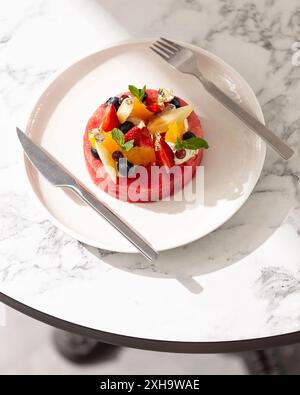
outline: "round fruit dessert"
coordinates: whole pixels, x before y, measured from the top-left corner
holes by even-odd
[[[175,96],[170,89],[146,89],[145,85],[141,90],[129,84],[129,92],[112,97],[99,107],[88,121],[84,136],[84,154],[88,170],[95,184],[111,195],[119,199],[130,202],[145,202],[156,201],[171,196],[191,180],[201,162],[203,150],[208,148],[208,143],[204,140],[200,121],[190,105],[180,98]]]

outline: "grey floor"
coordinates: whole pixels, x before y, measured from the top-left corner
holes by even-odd
[[[161,353],[122,348],[118,348],[103,361],[100,357],[90,364],[78,365],[68,362],[57,353],[52,342],[53,328],[38,322],[11,309],[5,307],[6,324],[0,327],[0,374],[127,374],[247,374],[247,370],[242,358],[238,355],[197,355]]]

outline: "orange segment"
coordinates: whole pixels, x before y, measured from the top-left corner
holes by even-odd
[[[140,165],[145,166],[149,164],[154,164],[156,160],[154,149],[147,147],[134,147],[127,151],[123,150],[115,141],[112,137],[111,132],[107,132],[109,133],[105,133],[105,139],[102,143],[96,142],[97,151],[102,162],[108,173],[113,181],[116,182],[116,165],[112,157],[112,153],[115,151],[121,151],[125,158],[130,162],[135,165]]]
[[[130,115],[132,117],[136,117],[141,119],[145,121],[146,122],[150,121],[149,120],[153,115],[153,113],[147,109],[147,107],[141,102],[136,98],[134,98],[134,105],[132,111]]]
[[[132,163],[136,165],[141,165],[145,166],[152,163],[155,163],[156,158],[155,157],[155,153],[153,149],[148,147],[133,147],[133,148],[126,152],[123,151],[124,156]]]
[[[166,134],[165,139],[167,142],[176,143],[177,139],[177,138],[181,139],[184,132],[185,131],[184,122],[180,121],[176,122],[173,122],[168,125],[168,128]]]
[[[120,147],[112,137],[111,132],[107,132],[109,133],[105,133],[105,139],[101,144],[101,146],[105,147],[111,154],[115,151],[117,150],[121,150]]]

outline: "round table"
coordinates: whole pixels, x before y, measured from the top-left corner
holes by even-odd
[[[299,1],[278,2],[270,9],[267,1],[210,2],[202,0],[192,2],[154,1],[141,4],[140,0],[131,0],[128,5],[128,18],[123,20],[118,1],[43,1],[26,0],[15,9],[10,1],[4,1],[0,8],[5,21],[1,32],[2,88],[0,98],[0,131],[4,144],[0,144],[0,258],[0,301],[32,317],[62,329],[110,343],[154,350],[180,352],[222,352],[255,349],[298,342],[300,338],[300,242],[299,153],[300,105],[299,72],[296,40],[299,35]],[[262,105],[267,124],[297,152],[288,163],[269,150],[261,177],[251,197],[232,219],[210,235],[187,246],[162,253],[157,263],[149,263],[138,255],[122,254],[98,250],[81,244],[53,226],[31,200],[21,168],[21,151],[14,131],[16,124],[24,126],[33,95],[52,74],[63,65],[111,42],[141,36],[153,36],[157,34],[192,42],[214,52],[236,68],[252,85]]]

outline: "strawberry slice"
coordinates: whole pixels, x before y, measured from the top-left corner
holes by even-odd
[[[161,107],[157,104],[159,103],[150,103],[152,104],[148,104],[147,107],[148,110],[154,113],[158,113],[162,111]]]
[[[101,127],[103,131],[108,132],[115,128],[118,128],[120,125],[115,108],[111,103],[106,109],[103,119]]]
[[[147,104],[157,103],[158,101],[158,91],[153,89],[147,89],[146,93],[147,93],[146,101],[145,101],[147,106],[149,105]]]
[[[129,130],[125,135],[125,142],[127,142],[133,139],[136,146],[139,139],[139,136],[141,132],[142,129],[136,126],[135,126]]]
[[[154,147],[154,143],[152,139],[152,137],[150,133],[146,127],[140,128],[136,126],[131,129],[125,134],[125,142],[127,142],[131,140],[134,140],[134,145],[140,147],[147,147],[152,148]]]
[[[139,138],[139,143],[138,141],[139,146],[145,147],[154,148],[154,142],[151,134],[147,128],[148,127],[144,127],[141,131]]]
[[[147,90],[147,96],[145,102],[146,105],[148,110],[154,113],[158,113],[161,112],[161,108],[158,104],[158,91],[154,90]]]
[[[168,144],[167,144],[163,138],[161,138],[160,141],[160,149],[155,152],[156,156],[156,161],[158,165],[167,167],[169,170],[175,164],[174,159],[174,154],[172,150]]]

